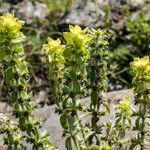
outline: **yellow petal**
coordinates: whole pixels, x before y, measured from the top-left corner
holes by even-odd
[[[148,64],[149,62],[149,57],[147,56],[144,57],[140,59],[141,58],[135,58],[134,61],[134,65],[138,67],[140,66],[144,66]]]
[[[58,37],[56,41],[57,45],[60,45],[61,43],[61,41]]]
[[[75,29],[76,33],[78,33],[82,32],[82,30],[79,25],[75,25]]]
[[[74,30],[74,27],[71,25],[69,25],[69,29],[71,33],[72,32],[73,34]]]
[[[79,25],[74,25],[76,26],[69,25],[69,29],[71,33],[77,34],[82,32],[82,31]]]

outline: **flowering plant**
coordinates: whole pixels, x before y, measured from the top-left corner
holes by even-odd
[[[23,47],[21,42],[23,41],[25,37],[21,31],[19,30],[21,29],[24,22],[19,20],[12,15],[12,14],[7,13],[0,17],[0,52],[1,50],[0,56],[0,60],[3,65],[4,76],[7,88],[8,96],[9,103],[10,103],[13,109],[13,115],[18,119],[18,123],[15,128],[10,126],[9,120],[7,121],[2,121],[5,123],[4,128],[1,128],[6,135],[6,137],[4,137],[5,143],[6,144],[8,145],[8,149],[15,150],[22,150],[27,148],[28,147],[24,144],[23,144],[22,140],[26,140],[27,142],[32,144],[32,148],[33,150],[42,149],[55,149],[53,145],[49,139],[49,133],[44,131],[44,132],[40,131],[39,126],[40,128],[41,123],[39,119],[35,118],[33,115],[33,111],[35,110],[36,106],[33,102],[32,93],[28,90],[29,78],[29,74],[26,61],[25,60],[25,56]]]
[[[149,122],[149,116],[148,111],[150,104],[150,61],[149,56],[146,56],[142,58],[135,58],[133,62],[131,62],[131,67],[135,75],[132,82],[133,84],[133,90],[135,97],[135,104],[139,105],[138,106],[138,111],[135,111],[133,115],[136,117],[135,126],[134,124],[133,130],[137,131],[138,132],[137,136],[132,139],[132,145],[129,147],[132,149],[136,147],[137,148],[141,148],[139,149],[144,150],[146,146],[146,141],[145,137],[149,135],[149,131],[145,129],[148,125],[149,126],[148,120]]]
[[[107,90],[107,65],[109,60],[108,41],[105,30],[87,28],[83,30],[77,25],[73,26],[69,25],[69,32],[64,32],[63,36],[65,40],[65,44],[61,44],[61,40],[59,38],[55,40],[49,37],[47,40],[48,43],[43,45],[43,50],[49,71],[48,77],[50,81],[54,98],[57,106],[56,111],[60,116],[60,123],[64,130],[64,136],[66,136],[65,146],[67,150],[73,149],[73,142],[77,150],[114,150],[128,150],[138,149],[143,150],[146,148],[146,137],[149,136],[149,119],[150,117],[148,112],[150,104],[150,59],[148,55],[142,58],[135,58],[131,65],[134,75],[132,82],[133,84],[133,90],[135,97],[134,101],[136,106],[138,107],[138,110],[134,109],[128,97],[123,98],[116,107],[116,111],[114,121],[102,122],[101,118],[110,113],[110,109],[105,98],[105,93]],[[40,129],[41,122],[39,118],[35,118],[33,114],[34,110],[38,107],[34,104],[32,94],[28,87],[29,87],[29,74],[22,43],[25,37],[21,31],[20,31],[24,22],[17,19],[11,14],[7,13],[0,17],[0,61],[3,66],[4,77],[7,88],[7,97],[13,109],[13,114],[16,119],[14,122],[3,115],[0,114],[0,129],[1,133],[5,133],[4,138],[4,142],[9,150],[26,150],[28,146],[26,142],[31,144],[33,150],[54,150],[55,148],[49,138],[49,133]],[[90,102],[89,106],[84,106],[80,99],[85,96],[86,93],[90,94]],[[131,130],[137,133],[135,137],[133,136],[131,139],[126,137],[126,133]],[[91,121],[84,121],[83,117],[89,117]],[[134,126],[131,120],[133,116],[135,120]]]

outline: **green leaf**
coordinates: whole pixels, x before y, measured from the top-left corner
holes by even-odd
[[[98,145],[94,144],[93,143],[90,147],[90,150],[99,150],[100,149]]]
[[[19,36],[15,39],[11,40],[11,43],[14,44],[20,43],[24,41],[25,39],[25,35],[24,37],[23,33],[20,32],[18,35]]]
[[[110,109],[109,105],[105,102],[103,104],[106,109],[108,113],[110,113]]]
[[[4,59],[4,58],[6,55],[6,53],[4,49],[0,49],[0,60]]]
[[[66,41],[66,42],[71,43],[73,42],[72,38],[72,34],[69,32],[65,32],[64,31],[63,36]]]
[[[24,131],[26,130],[25,118],[21,118],[23,119],[19,119],[19,125],[21,130]]]
[[[70,76],[71,80],[75,80],[77,78],[76,73],[75,71],[71,70],[69,74],[70,74]]]
[[[69,114],[67,117],[68,122],[70,129],[71,127],[74,131],[75,127],[74,122],[75,122],[75,118]]]
[[[136,144],[132,144],[129,148],[129,150],[134,150],[134,148],[138,145]]]
[[[98,102],[99,94],[97,91],[92,91],[91,96],[91,100],[93,105],[96,106],[97,102]]]
[[[85,140],[88,140],[91,136],[92,135],[96,132],[93,131],[87,131],[89,132],[85,133]]]
[[[67,115],[67,113],[65,111],[61,116],[60,118],[60,122],[62,126],[64,129],[68,129]]]
[[[66,149],[68,150],[72,150],[71,138],[69,137],[68,137],[65,142]]]
[[[80,92],[80,86],[78,82],[74,82],[73,85],[73,90],[75,94],[79,94]]]
[[[6,75],[6,80],[10,85],[12,82],[13,77],[14,79],[14,75],[11,67],[10,67],[6,70],[5,77]]]
[[[80,93],[80,86],[78,82],[71,82],[69,85],[69,87],[70,91],[74,93],[76,95]]]

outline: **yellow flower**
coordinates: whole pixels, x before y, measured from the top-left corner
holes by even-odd
[[[58,38],[57,40],[53,40],[53,39],[49,37],[47,38],[48,44],[44,44],[43,46],[43,50],[44,49],[48,51],[54,51],[59,50],[57,51],[61,50],[61,52],[64,48],[64,45],[61,45],[61,40]]]
[[[79,27],[81,26],[75,25],[74,27],[71,25],[69,25],[69,29],[71,33],[76,34],[86,33],[83,31],[85,30],[81,31],[83,30]]]
[[[70,32],[64,32],[63,35],[66,41],[69,42],[73,42],[75,40],[81,40],[85,42],[89,42],[92,38],[91,35],[87,34],[86,31],[87,30],[83,30],[79,27],[81,26],[75,25],[76,26],[69,25],[69,28]]]
[[[12,14],[7,13],[2,16],[0,16],[0,32],[5,32],[11,35],[15,35],[19,32],[22,27],[22,26],[24,23],[24,21],[19,20],[12,15]]]
[[[119,103],[117,107],[117,108],[121,110],[126,111],[130,110],[132,107],[130,102],[129,101],[129,97],[126,97],[122,99]]]
[[[131,67],[132,67],[136,68],[134,67],[139,68],[147,67],[149,63],[149,57],[147,56],[144,57],[140,59],[141,58],[134,58],[134,60],[135,61],[131,62]]]
[[[102,146],[102,150],[111,150],[110,146],[105,142]]]
[[[147,69],[147,70],[150,74],[150,64],[149,64],[146,69]]]
[[[64,61],[63,55],[64,49],[65,46],[63,45],[61,45],[61,40],[58,38],[57,40],[53,40],[53,39],[49,37],[47,38],[48,44],[44,44],[43,46],[43,50],[45,50],[48,55],[48,59],[50,63],[51,62],[55,60],[55,61],[62,62]]]

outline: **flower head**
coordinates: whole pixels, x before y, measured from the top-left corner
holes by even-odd
[[[7,13],[2,16],[0,16],[0,33],[6,33],[11,36],[16,36],[16,35],[20,30],[21,29],[23,24],[24,24],[24,21],[19,20],[12,15],[13,14]]]
[[[64,49],[65,46],[63,45],[61,45],[61,40],[58,38],[57,40],[53,40],[53,39],[49,37],[47,38],[48,44],[44,44],[43,46],[43,50],[45,50],[48,55],[49,62],[51,62],[55,60],[56,61],[61,62],[59,61],[64,61],[63,55]]]
[[[84,33],[84,29],[83,31],[79,25],[75,25],[74,27],[71,25],[69,25],[69,29],[71,33],[77,34]]]
[[[133,69],[136,68],[143,68],[147,67],[150,62],[149,57],[147,56],[144,57],[140,59],[141,58],[134,58],[134,60],[135,61],[131,62],[131,66]]]
[[[91,35],[86,33],[86,30],[83,30],[79,27],[81,26],[75,25],[76,26],[69,25],[69,28],[70,32],[64,32],[63,35],[66,41],[70,43],[76,40],[80,40],[85,42],[85,43],[90,41],[92,39]]]
[[[132,109],[132,106],[130,102],[129,101],[129,97],[124,97],[126,98],[122,98],[124,99],[120,101],[117,107],[119,109],[123,111],[127,111]]]
[[[64,49],[64,45],[61,45],[61,40],[58,38],[57,40],[53,40],[53,39],[49,37],[47,38],[48,44],[44,44],[43,46],[43,50],[44,49],[48,51],[62,51]]]

